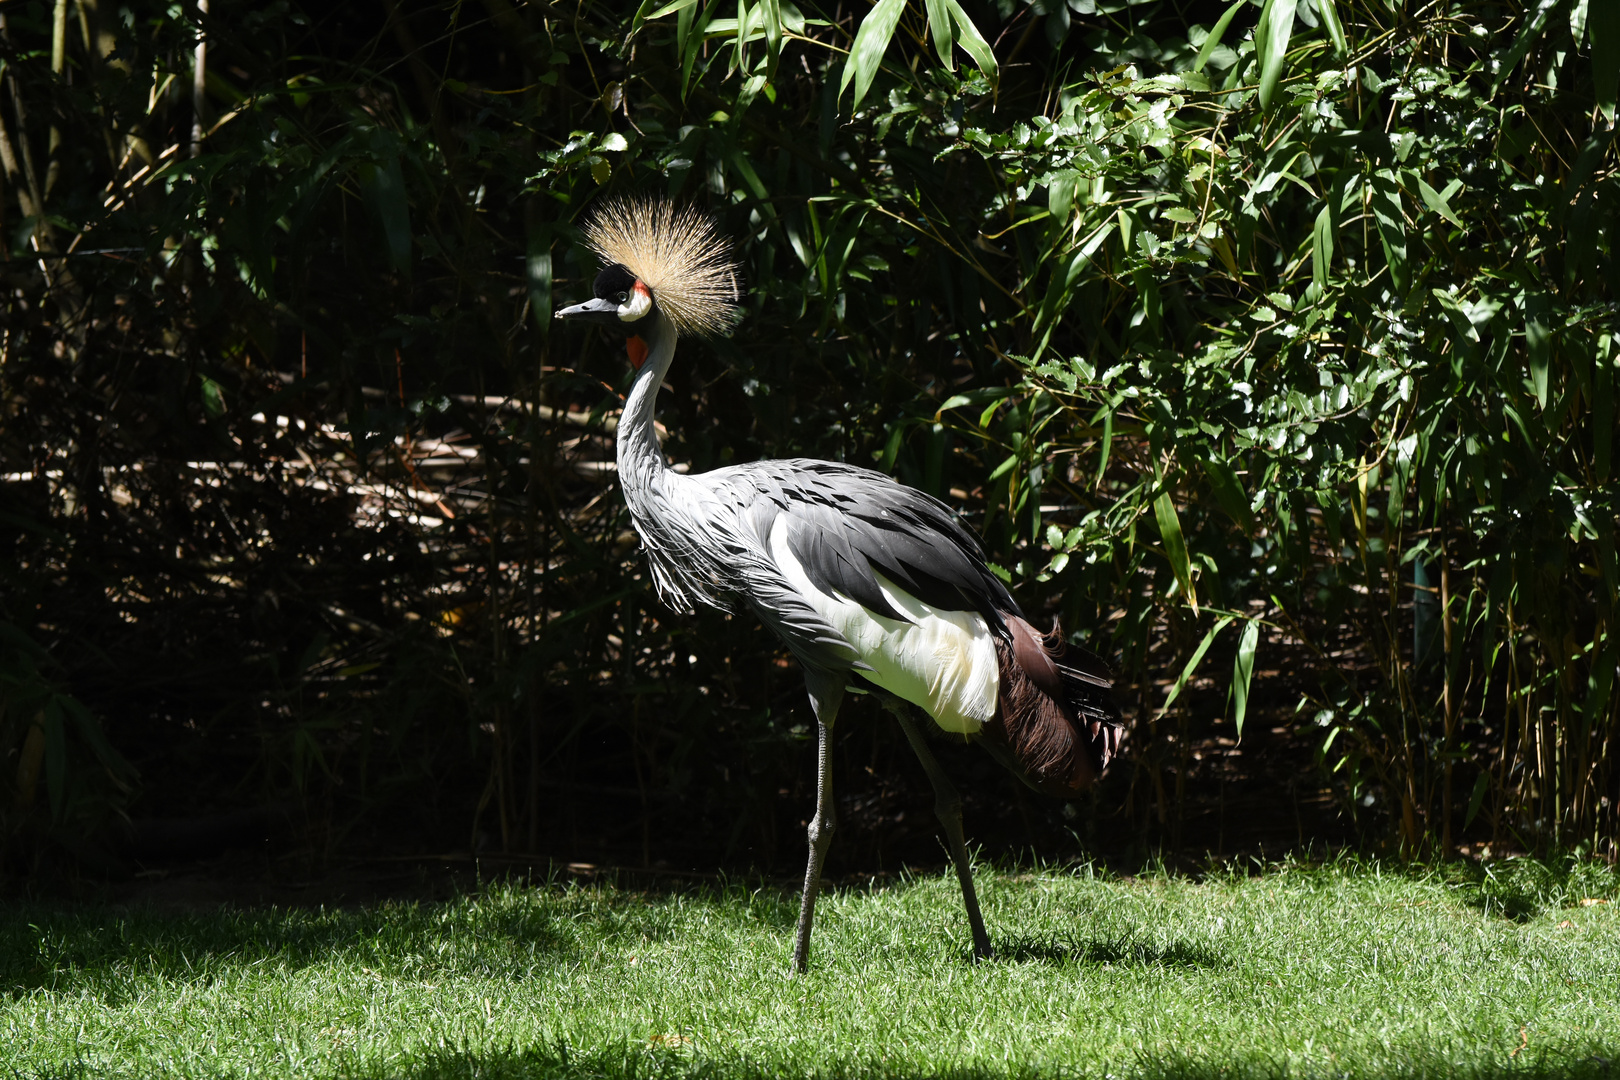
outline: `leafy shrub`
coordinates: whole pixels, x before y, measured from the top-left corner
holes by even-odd
[[[1299,706],[1266,722],[1310,736],[1347,813],[1409,851],[1458,843],[1612,845],[1615,829],[1613,385],[1616,17],[1592,2],[1240,2],[1190,16],[1169,3],[877,4],[858,19],[788,3],[589,6],[574,14],[491,1],[361,13],[287,4],[235,9],[13,5],[3,34],[5,356],[0,366],[8,535],[0,613],[59,664],[58,689],[91,708],[148,780],[142,800],[204,806],[301,791],[337,839],[350,824],[510,849],[566,850],[579,815],[642,859],[689,836],[759,862],[797,849],[797,810],[777,798],[802,736],[802,688],[769,637],[743,619],[669,620],[652,600],[610,476],[609,437],[626,369],[609,341],[552,331],[549,310],[581,294],[593,270],[576,225],[601,193],[659,190],[704,204],[743,245],[750,309],[733,339],[683,351],[663,414],[670,455],[696,469],[768,455],[807,454],[873,464],[963,507],[1026,602],[1117,654],[1134,732],[1105,798],[1149,838],[1183,813],[1181,781],[1250,722],[1250,699]],[[62,761],[103,768],[70,727]]]

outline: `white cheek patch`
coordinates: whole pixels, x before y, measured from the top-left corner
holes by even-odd
[[[974,733],[996,714],[998,679],[994,637],[983,617],[975,612],[943,611],[912,597],[882,575],[876,575],[878,587],[891,605],[912,620],[909,624],[880,616],[847,597],[822,592],[814,586],[787,544],[785,515],[776,521],[770,537],[770,551],[780,571],[814,610],[835,627],[872,671],[862,672],[868,680],[927,711],[944,731]]]
[[[618,307],[617,314],[622,322],[635,322],[646,316],[653,306],[651,293],[641,281],[636,280],[625,302]]]

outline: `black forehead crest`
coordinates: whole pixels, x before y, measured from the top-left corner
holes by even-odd
[[[594,295],[599,298],[609,298],[631,290],[636,280],[635,276],[624,264],[615,264],[602,269],[594,280],[593,287]]]

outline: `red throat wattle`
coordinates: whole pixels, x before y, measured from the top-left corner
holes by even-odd
[[[648,357],[649,348],[646,342],[640,336],[632,336],[627,339],[627,350],[632,367],[638,371]]]

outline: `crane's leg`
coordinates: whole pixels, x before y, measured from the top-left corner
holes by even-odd
[[[924,737],[909,716],[906,703],[896,698],[885,699],[885,707],[894,714],[929,778],[936,793],[935,813],[944,831],[960,885],[974,941],[975,960],[989,959],[993,954],[977,899],[962,827],[962,799],[928,747]]]
[[[824,860],[836,826],[836,810],[832,792],[831,747],[832,728],[844,690],[843,678],[807,672],[806,680],[813,707],[817,715],[818,741],[816,812],[808,827],[809,855],[794,948],[794,969],[798,974],[806,971],[814,912]]]

